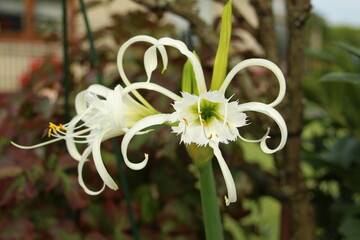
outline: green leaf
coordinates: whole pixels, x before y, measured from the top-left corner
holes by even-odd
[[[323,62],[332,63],[336,62],[336,57],[332,54],[330,52],[321,50],[317,51],[318,50],[307,49],[306,51],[306,55],[314,59],[319,60]]]
[[[147,184],[140,187],[135,194],[136,199],[139,204],[140,208],[141,217],[144,222],[149,223],[153,222],[155,220],[159,213],[159,205],[158,198],[157,200],[155,195],[154,197],[154,190],[153,186]]]
[[[360,58],[360,49],[356,47],[346,43],[342,42],[338,43],[336,45],[349,53],[355,56]]]
[[[360,74],[352,73],[334,72],[336,73],[331,73],[327,74],[320,79],[320,81],[325,82],[334,82],[347,83],[356,84],[360,84]]]
[[[340,232],[344,235],[346,240],[355,240],[359,239],[360,233],[360,227],[359,229],[360,224],[360,220],[356,218],[352,217],[351,218],[347,218],[343,223],[340,228]]]
[[[233,239],[246,239],[246,235],[240,224],[228,214],[225,214],[223,218],[224,224],[224,230],[228,231],[231,235],[232,235]]]
[[[219,43],[215,59],[213,72],[211,85],[210,90],[218,90],[223,82],[225,78],[227,70],[228,60],[228,55],[230,43],[231,34],[232,26],[232,0],[229,0],[225,6],[222,13],[222,22],[221,26]]]
[[[351,137],[342,137],[344,138],[337,139],[334,144],[334,145],[327,155],[326,154],[326,159],[334,163],[339,167],[339,166],[346,169],[350,169],[356,165],[360,165],[360,160],[358,156],[360,156],[360,144],[358,141]]]
[[[195,77],[195,75],[192,64],[191,63],[189,60],[187,60],[184,66],[182,76],[182,91],[197,95],[199,94],[198,92],[197,85]],[[197,56],[195,52],[193,53]]]

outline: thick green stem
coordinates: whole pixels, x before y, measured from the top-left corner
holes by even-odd
[[[201,164],[197,164],[199,174],[200,184],[201,200],[203,212],[205,230],[206,236],[206,240],[222,240],[224,239],[219,207],[219,204],[216,191],[214,178],[213,174],[212,161],[208,161]]]

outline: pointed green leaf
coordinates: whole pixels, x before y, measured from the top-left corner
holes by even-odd
[[[228,60],[228,55],[231,35],[232,23],[232,0],[229,0],[225,6],[222,13],[222,21],[221,26],[219,43],[215,59],[213,72],[211,85],[210,90],[218,90],[225,78],[227,70]]]
[[[342,42],[336,44],[337,46],[343,49],[349,53],[355,56],[360,58],[360,48],[358,48],[352,45]]]
[[[325,82],[334,82],[345,83],[360,84],[360,74],[350,73],[338,72],[334,72],[336,73],[331,73],[327,74],[320,79],[320,81]]]
[[[195,75],[192,64],[191,64],[190,60],[187,60],[185,64],[183,69],[182,80],[182,92],[186,92],[197,95],[199,94],[198,92],[197,85],[195,77]],[[197,57],[196,53],[194,53]]]

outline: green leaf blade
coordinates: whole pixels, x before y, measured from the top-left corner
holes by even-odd
[[[210,90],[218,90],[223,82],[225,78],[227,70],[228,60],[228,55],[230,43],[231,34],[232,26],[232,0],[229,0],[225,6],[222,13],[222,21],[221,26],[219,43],[215,59],[211,85]]]
[[[331,73],[327,74],[320,79],[321,82],[331,82],[348,83],[360,85],[360,74],[353,73],[335,72],[336,73]]]

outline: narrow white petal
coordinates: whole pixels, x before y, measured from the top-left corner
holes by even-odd
[[[89,86],[87,90],[88,91],[95,94],[104,97],[102,98],[106,98],[107,95],[109,91],[113,91],[112,90],[102,85],[97,84],[93,84]]]
[[[118,84],[113,91],[109,91],[106,100],[108,109],[111,119],[110,119],[115,129],[116,128],[120,129],[124,127],[125,127],[124,112],[123,105],[122,92],[122,87]]]
[[[148,127],[162,124],[170,119],[170,114],[155,114],[157,115],[152,115],[144,118],[140,120],[136,123],[133,126],[124,136],[123,141],[122,139],[121,149],[123,157],[124,160],[127,166],[134,170],[139,170],[145,167],[147,163],[148,159],[148,155],[146,153],[144,160],[138,163],[136,163],[130,162],[127,156],[127,152],[128,146],[132,138],[139,132],[144,129]]]
[[[158,49],[162,59],[163,63],[163,68],[162,72],[164,72],[167,68],[168,63],[168,59],[165,47],[161,45],[157,45],[157,49]]]
[[[75,98],[75,109],[77,114],[81,114],[86,111],[87,107],[88,107],[87,104],[86,99],[85,97],[87,93],[86,90],[78,93]]]
[[[212,149],[213,147],[214,154],[217,159],[223,175],[225,182],[228,194],[228,196],[225,196],[225,202],[227,206],[232,202],[236,202],[237,198],[236,189],[234,181],[231,173],[226,163],[218,146],[218,143],[216,143],[212,141],[210,141],[209,145]]]
[[[242,111],[253,111],[262,113],[268,116],[274,120],[277,124],[280,130],[281,136],[280,142],[278,146],[274,149],[269,149],[266,143],[267,136],[262,138],[260,145],[262,151],[268,154],[271,154],[283,148],[286,142],[288,133],[286,124],[283,118],[278,111],[266,104],[257,102],[251,102],[249,103],[240,104],[238,108]]]
[[[277,78],[279,82],[279,93],[277,97],[273,102],[268,104],[269,106],[273,107],[277,105],[281,102],[285,95],[286,89],[286,85],[285,78],[282,72],[278,66],[269,60],[257,58],[252,58],[254,59],[248,59],[243,61],[239,63],[229,72],[219,90],[220,91],[225,92],[225,91],[232,80],[237,73],[243,69],[250,66],[260,66],[268,68],[268,69],[274,73]]]
[[[82,115],[77,115],[71,120],[69,126],[67,126],[65,137],[66,146],[69,153],[73,158],[79,161],[80,161],[81,157],[82,157],[77,148],[75,143],[77,142],[74,139],[74,128],[75,128],[77,123],[81,120]]]
[[[12,141],[11,142],[12,145],[18,148],[23,149],[32,149],[44,146],[58,141],[63,140],[60,138],[56,138],[45,142],[33,145],[27,146],[20,145]]]
[[[160,93],[174,100],[175,101],[180,101],[182,98],[169,90],[157,84],[149,82],[137,82],[139,83],[134,83],[126,87],[123,91],[123,95],[128,93],[134,90],[141,89],[145,89],[155,91]]]
[[[125,73],[123,66],[123,60],[124,54],[127,48],[132,44],[138,42],[146,42],[150,43],[154,45],[157,43],[157,39],[154,38],[150,36],[143,35],[139,35],[132,38],[131,38],[123,44],[120,48],[118,52],[117,59],[117,64],[119,72],[120,75],[122,80],[125,84],[127,86],[131,84]],[[163,55],[161,56],[164,57],[163,54],[165,53],[161,52],[159,52]]]
[[[96,136],[92,145],[92,153],[94,162],[97,170],[100,176],[106,185],[110,188],[117,191],[118,187],[117,185],[114,181],[109,174],[104,165],[102,160],[100,148],[101,148],[101,143],[104,137],[109,130],[105,130],[97,136]]]
[[[97,195],[101,193],[105,188],[105,183],[103,183],[103,185],[101,189],[97,191],[93,191],[88,188],[85,184],[82,176],[83,168],[84,164],[91,152],[91,146],[88,146],[83,153],[78,165],[78,181],[80,185],[84,190],[87,194],[92,195]]]
[[[158,64],[157,57],[157,50],[156,46],[152,46],[145,52],[144,57],[144,65],[147,76],[147,82],[149,82],[151,77],[152,72],[155,70]]]
[[[186,44],[181,41],[165,37],[166,38],[163,38],[159,39],[158,44],[166,45],[167,46],[171,46],[178,49],[181,53],[187,57],[191,63],[192,64],[199,93],[199,94],[203,93],[207,91],[204,75],[201,65],[198,59],[195,54],[194,54],[187,48]]]

